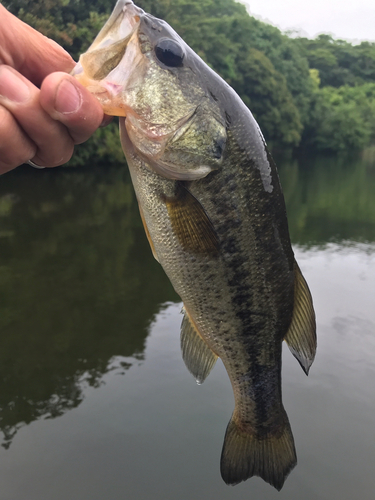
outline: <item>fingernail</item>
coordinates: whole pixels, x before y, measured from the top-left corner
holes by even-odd
[[[80,108],[82,100],[81,94],[78,90],[70,81],[65,79],[59,85],[56,92],[55,103],[55,109],[60,113],[64,114],[68,114],[76,112]]]
[[[11,101],[18,103],[22,103],[26,101],[30,96],[30,92],[29,88],[24,81],[19,78],[14,72],[5,66],[0,66],[0,95],[6,98]]]

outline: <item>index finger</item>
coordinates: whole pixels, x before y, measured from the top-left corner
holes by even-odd
[[[5,7],[0,4],[0,17],[1,21],[0,38],[0,64],[6,64],[14,68],[37,86],[39,86],[46,75],[55,71],[64,71],[68,72],[72,70],[75,64],[70,55],[61,47],[57,43],[46,37],[20,20],[8,11]]]

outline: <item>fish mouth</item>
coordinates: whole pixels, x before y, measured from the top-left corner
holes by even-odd
[[[87,51],[79,57],[79,61],[71,73],[78,81],[97,97],[107,115],[126,116],[127,112],[126,105],[121,100],[121,94],[132,71],[140,62],[141,56],[138,45],[137,35],[140,19],[144,11],[136,6],[131,0],[118,0],[113,12]],[[129,52],[131,61],[126,61],[126,56]]]

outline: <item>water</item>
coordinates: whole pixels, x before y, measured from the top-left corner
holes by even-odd
[[[228,378],[220,360],[202,387],[197,385],[182,363],[179,346],[180,302],[159,265],[153,260],[141,224],[126,168],[35,171],[25,167],[0,178],[0,427],[3,437],[0,452],[0,500],[95,500],[113,498],[152,500],[230,499],[351,500],[360,494],[362,500],[373,500],[375,488],[375,304],[375,166],[371,161],[326,159],[282,163],[280,171],[289,213],[289,220],[295,253],[314,297],[318,328],[318,353],[308,379],[287,349],[283,353],[283,397],[296,441],[298,464],[279,493],[257,477],[235,487],[227,487],[220,478],[219,461],[224,432],[233,408],[233,396]]]

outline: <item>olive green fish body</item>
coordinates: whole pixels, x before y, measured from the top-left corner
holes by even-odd
[[[296,462],[293,438],[281,398],[281,361],[282,341],[286,340],[291,350],[307,373],[314,358],[316,345],[314,313],[309,290],[295,261],[290,242],[284,201],[276,168],[258,126],[248,109],[233,90],[200,59],[166,23],[146,14],[127,0],[119,0],[111,17],[86,54],[82,56],[75,72],[78,79],[99,96],[106,112],[126,117],[120,119],[120,134],[147,235],[154,255],[163,267],[184,304],[185,311],[181,333],[182,354],[188,368],[200,383],[204,381],[218,357],[222,359],[232,384],[235,398],[235,409],[227,429],[221,460],[221,475],[228,484],[235,484],[256,474],[279,489]]]
[[[270,482],[280,488],[286,475],[296,462],[293,440],[281,399],[281,346],[291,321],[294,297],[294,259],[289,240],[284,203],[277,174],[272,161],[267,155],[260,135],[247,109],[241,109],[241,123],[233,116],[233,131],[228,124],[229,139],[221,169],[200,180],[194,181],[178,181],[162,178],[126,147],[127,158],[138,200],[158,259],[184,303],[185,308],[205,342],[223,361],[231,381],[235,397],[234,421],[244,434],[253,436],[254,441],[266,442],[287,431],[289,447],[286,464]],[[193,243],[188,247],[186,235],[177,233],[170,215],[166,201],[184,204],[185,191],[197,201],[211,224],[216,240],[201,248]],[[252,127],[263,150],[262,158],[255,158],[234,139],[236,127],[246,130]],[[224,466],[223,475],[227,482],[236,483],[244,479],[249,470],[228,474]],[[253,474],[266,475],[264,471],[255,469]],[[269,214],[275,215],[270,222]]]

